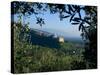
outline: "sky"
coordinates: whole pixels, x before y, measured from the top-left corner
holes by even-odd
[[[69,18],[67,18],[62,21],[60,21],[59,14],[58,13],[54,14],[50,14],[50,12],[49,11],[45,12],[44,14],[41,14],[37,15],[43,18],[44,18],[45,23],[46,24],[41,27],[39,24],[36,24],[36,19],[33,13],[29,18],[26,18],[24,19],[26,24],[27,22],[31,23],[29,25],[30,28],[38,29],[50,32],[61,36],[68,37],[76,37],[74,38],[78,37],[76,38],[81,38],[80,33],[81,35],[81,31],[78,30],[78,25],[71,25],[70,21],[69,23]],[[15,19],[13,20],[17,21],[18,20],[17,15],[15,15]],[[85,14],[84,11],[81,11],[81,13],[84,17]],[[76,15],[77,17],[77,14]]]

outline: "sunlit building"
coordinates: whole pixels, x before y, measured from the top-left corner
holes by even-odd
[[[60,37],[58,38],[59,42],[63,42],[62,43],[64,42],[64,38],[62,37]]]

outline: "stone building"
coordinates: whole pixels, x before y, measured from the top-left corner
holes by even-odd
[[[58,40],[60,42],[64,43],[64,38],[63,37],[59,37]]]

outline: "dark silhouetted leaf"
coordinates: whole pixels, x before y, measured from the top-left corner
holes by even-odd
[[[83,23],[82,22],[79,26],[79,32],[82,27]]]
[[[73,21],[80,22],[81,19],[76,17],[73,19],[72,18]]]
[[[69,12],[72,12],[70,11],[75,12],[71,6],[72,5],[68,5]]]
[[[79,13],[79,17],[81,20],[81,14],[79,9],[78,15]]]
[[[91,26],[91,23],[88,21],[84,20],[84,22],[85,22]]]
[[[70,23],[72,20],[75,15],[76,14],[73,14],[70,19]]]
[[[68,16],[64,16],[61,18],[66,18],[71,17],[69,15]]]
[[[68,14],[70,14],[72,13],[66,10],[64,12]]]
[[[85,20],[90,20],[92,18],[88,17],[85,17]]]
[[[81,30],[83,33],[84,29],[83,26]]]
[[[80,24],[78,23],[70,23],[74,25]]]
[[[72,5],[72,6],[75,10],[79,7],[77,5]]]

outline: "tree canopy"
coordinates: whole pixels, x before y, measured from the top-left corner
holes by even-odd
[[[33,14],[34,14],[34,17],[35,15],[37,22],[35,22],[41,26],[43,26],[44,23],[45,25],[45,20],[41,17],[36,16],[39,14],[41,14],[47,11],[48,9],[50,13],[50,14],[54,14],[59,13],[59,17],[61,21],[66,18],[70,18],[69,21],[72,25],[79,25],[79,29],[78,27],[79,31],[83,32],[82,33],[81,35],[83,38],[84,41],[85,39],[85,45],[88,45],[86,46],[85,46],[86,52],[84,54],[86,57],[85,56],[86,60],[87,60],[94,63],[95,60],[95,62],[94,66],[97,65],[97,7],[95,6],[90,6],[74,5],[58,4],[45,3],[29,2],[21,2],[15,1],[11,3],[11,13],[12,15],[17,14],[22,14],[24,16],[29,16]],[[82,9],[85,13],[85,17],[82,17],[81,11]],[[74,15],[78,14],[78,16],[77,17]],[[94,60],[91,60],[92,59]]]

